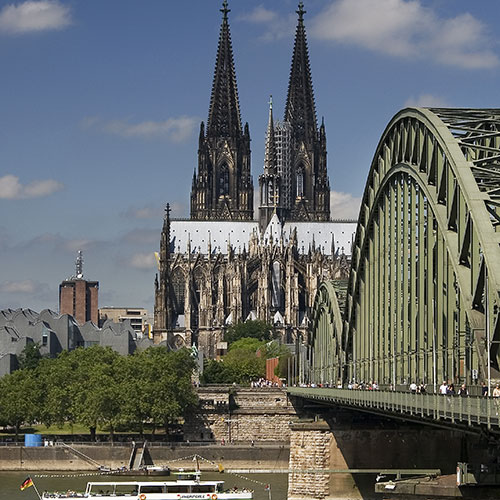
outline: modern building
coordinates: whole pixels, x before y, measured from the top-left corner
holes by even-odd
[[[108,320],[118,323],[121,323],[125,321],[129,321],[131,326],[137,334],[141,334],[148,333],[150,324],[147,309],[143,308],[106,307],[99,308],[99,326],[101,326]]]
[[[59,312],[61,315],[68,314],[74,317],[81,326],[88,321],[92,321],[96,326],[98,323],[98,299],[99,281],[87,281],[83,276],[83,260],[82,251],[78,251],[78,255],[75,263],[76,269],[75,275],[63,281],[59,286]]]
[[[301,2],[297,11],[298,16],[284,119],[274,122],[272,101],[270,105],[263,173],[259,176],[260,202],[258,217],[253,217],[253,189],[251,174],[248,124],[242,126],[228,17],[229,9],[224,0],[207,126],[200,125],[198,168],[193,178],[191,194],[191,216],[189,220],[171,219],[167,205],[160,241],[159,270],[155,280],[155,300],[154,329],[155,341],[166,340],[171,347],[197,345],[207,356],[215,357],[226,327],[238,322],[257,318],[271,323],[284,342],[293,342],[300,336],[306,336],[316,290],[323,279],[334,279],[342,286],[348,275],[351,244],[356,228],[355,221],[330,221],[330,187],[327,173],[325,124],[318,127],[304,21],[305,12]]]
[[[152,341],[136,333],[128,321],[118,323],[107,320],[100,329],[95,323],[89,321],[82,325],[77,322],[71,315],[65,314],[60,315],[53,311],[46,309],[38,313],[29,309],[5,309],[0,311],[0,377],[18,368],[17,356],[21,354],[26,345],[30,343],[35,343],[39,346],[41,354],[51,357],[55,357],[63,350],[73,350],[79,347],[90,347],[94,345],[99,345],[110,348],[123,355],[131,354],[137,349],[145,349],[152,345]]]

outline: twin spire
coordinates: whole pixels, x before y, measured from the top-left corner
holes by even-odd
[[[229,9],[227,0],[224,0],[222,9],[223,17],[220,32],[207,125],[207,136],[237,136],[242,131],[239,101],[231,38],[228,20]],[[303,2],[299,2],[297,11],[298,17],[293,54],[284,119],[287,122],[294,124],[294,136],[298,139],[304,138],[309,139],[311,134],[317,134],[317,122],[313,89],[306,35],[303,19],[305,12]]]
[[[318,132],[314,97],[305,29],[303,19],[306,12],[301,1],[297,11],[298,17],[284,118],[283,122],[274,122],[271,99],[266,140],[264,174],[261,189],[261,208],[272,206],[279,208],[285,220],[329,220],[329,188],[326,171],[326,140],[321,141]],[[228,1],[224,0],[221,9],[222,16],[208,117],[206,128],[201,123],[198,154],[198,173],[194,175],[191,196],[191,220],[253,220],[253,185],[250,168],[250,135],[247,123],[242,127],[232,45],[228,17]],[[259,209],[261,221],[267,220],[266,210]]]
[[[237,86],[230,32],[228,20],[228,14],[229,12],[227,0],[224,0],[222,9],[223,17],[220,32],[213,83],[207,126],[207,135],[212,136],[235,137],[239,136],[242,130]]]
[[[303,17],[306,12],[303,8],[303,3],[300,2],[297,9],[298,19],[289,82],[287,99],[286,103],[284,120],[294,124],[293,131],[294,138],[298,140],[309,140],[316,136],[317,128],[317,122],[314,97],[307,42],[306,33],[303,21]]]

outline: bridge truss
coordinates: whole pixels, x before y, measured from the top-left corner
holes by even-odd
[[[416,109],[408,108],[398,113],[388,125],[381,138],[372,162],[361,205],[357,231],[352,251],[352,260],[341,336],[336,326],[329,330],[313,322],[310,354],[311,382],[332,383],[339,377],[396,386],[414,381],[438,386],[442,380],[472,383],[497,377],[500,361],[500,109]],[[322,317],[326,301],[326,287],[316,301],[314,317]],[[341,351],[329,359],[325,358],[324,345],[335,346],[337,342]]]

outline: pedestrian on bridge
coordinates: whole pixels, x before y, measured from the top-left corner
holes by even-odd
[[[443,381],[440,387],[439,388],[439,393],[442,395],[446,395],[448,391],[448,386],[446,382],[447,381]]]
[[[482,397],[487,397],[488,395],[489,389],[486,383],[483,381],[481,385],[481,393]]]
[[[458,395],[462,397],[467,397],[469,394],[468,390],[465,383],[463,383],[460,388],[458,392]]]

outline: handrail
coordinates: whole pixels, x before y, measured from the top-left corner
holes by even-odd
[[[500,398],[475,397],[471,396],[464,397],[435,394],[414,394],[406,392],[327,388],[297,387],[287,387],[287,393],[293,396],[339,404],[345,406],[372,408],[388,413],[407,414],[412,416],[437,420],[446,420],[455,423],[463,423],[470,426],[477,425],[486,425],[488,429],[495,428],[500,428]]]

